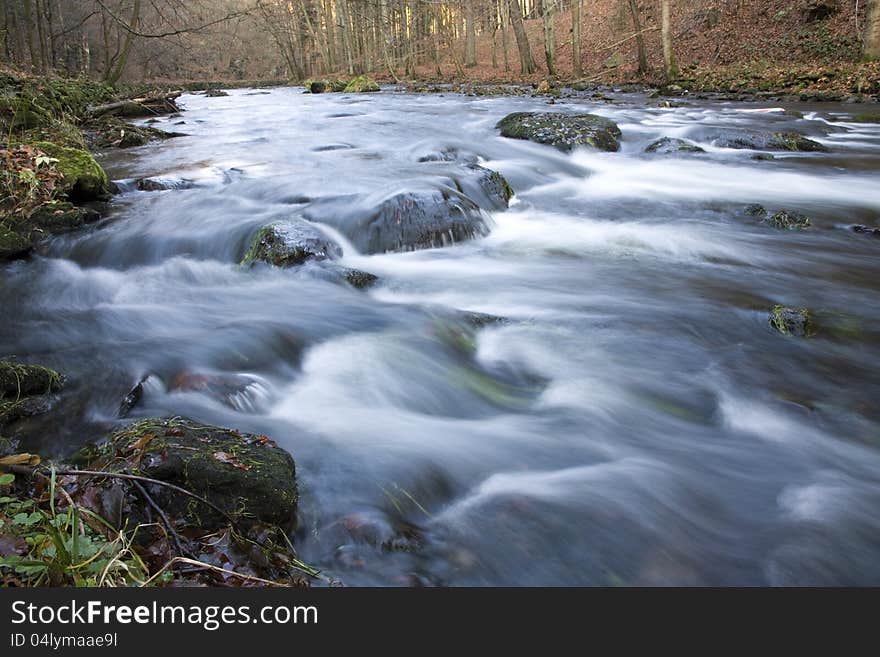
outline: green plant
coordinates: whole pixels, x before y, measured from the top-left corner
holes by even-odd
[[[15,495],[0,496],[0,529],[20,546],[19,553],[0,558],[0,571],[7,570],[18,584],[26,586],[56,585],[90,586],[110,586],[140,584],[148,580],[147,568],[131,547],[137,528],[131,531],[116,531],[100,516],[74,503],[64,492],[65,504],[61,509],[56,504],[56,497],[62,490],[56,483],[54,469],[49,482],[48,502],[41,504],[36,499]],[[8,473],[0,476],[0,486],[9,487],[15,483],[15,475]]]

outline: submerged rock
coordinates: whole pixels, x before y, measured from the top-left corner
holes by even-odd
[[[875,227],[871,227],[863,225],[855,225],[851,227],[852,231],[859,234],[869,235],[875,237],[880,237],[880,228]]]
[[[350,268],[345,268],[343,275],[345,279],[349,284],[358,289],[365,289],[370,287],[378,281],[378,276],[371,273],[356,269]]]
[[[207,89],[204,94],[207,97],[226,97],[230,95],[226,92],[218,89]]]
[[[332,226],[344,234],[361,253],[370,254],[394,251],[406,251],[444,246],[488,234],[489,226],[485,215],[474,201],[453,189],[442,187],[415,191],[397,192],[383,197],[375,195],[358,200],[356,197],[342,197],[315,204],[306,213],[306,217]]]
[[[621,132],[618,126],[612,121],[606,118],[591,114],[570,114],[550,112],[516,112],[508,115],[497,124],[503,137],[528,140],[538,143],[551,145],[563,151],[567,152],[578,146],[588,146],[602,151],[615,152],[620,149],[619,139]]]
[[[703,148],[684,140],[675,138],[664,137],[649,145],[644,151],[648,153],[665,154],[682,153],[680,152],[693,153],[701,153],[705,152]]]
[[[319,229],[303,219],[295,218],[284,221],[276,222],[260,229],[253,238],[249,249],[240,263],[245,265],[260,261],[279,267],[286,267],[298,265],[310,260],[336,259],[342,256],[342,248]]]
[[[721,148],[752,150],[769,150],[799,152],[829,152],[828,148],[822,144],[806,137],[798,132],[767,133],[752,131],[719,130],[706,133],[703,138]]]
[[[796,337],[809,337],[815,334],[815,326],[812,317],[811,312],[806,308],[795,309],[781,305],[775,305],[771,311],[769,319],[770,325],[781,334]]]
[[[190,180],[182,178],[167,177],[151,177],[147,178],[139,179],[136,184],[137,189],[141,191],[155,191],[192,189],[196,184]]]
[[[247,524],[255,521],[287,527],[294,525],[298,498],[294,459],[267,437],[206,425],[182,418],[168,419],[149,419],[134,423],[111,437],[107,449],[109,466],[119,461],[133,473],[176,485],[207,499],[237,522]],[[188,525],[200,530],[206,530],[225,525],[226,519],[210,507],[168,488],[144,484],[151,487],[151,495],[170,517],[185,519]]]
[[[107,200],[110,196],[109,180],[103,169],[87,151],[81,149],[64,147],[50,142],[37,142],[35,146],[51,157],[57,159],[56,167],[63,177],[59,189],[71,199],[80,201]]]
[[[510,199],[514,196],[514,191],[504,176],[498,172],[475,164],[471,164],[464,167],[464,175],[453,176],[456,189],[483,208],[498,210],[508,208]]]
[[[269,389],[263,379],[250,374],[205,372],[185,370],[178,373],[173,377],[169,386],[169,391],[196,392],[201,393],[229,407],[242,412],[255,413],[269,395]]]
[[[875,124],[880,123],[880,112],[867,112],[863,113],[857,114],[852,117],[852,122],[863,123],[873,123]]]
[[[778,229],[783,230],[807,228],[811,225],[811,219],[807,216],[800,213],[782,210],[763,220],[767,223]]]

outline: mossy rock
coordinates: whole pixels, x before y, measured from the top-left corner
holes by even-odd
[[[664,137],[649,145],[645,150],[646,153],[663,154],[686,153],[705,153],[704,149],[687,141],[676,138]]]
[[[0,261],[8,260],[20,257],[27,254],[34,247],[34,240],[29,236],[13,230],[0,223]]]
[[[13,362],[0,362],[0,428],[19,419],[48,411],[51,400],[45,396],[61,390],[65,378],[56,371],[38,365],[26,365]]]
[[[291,219],[270,224],[261,228],[253,237],[250,247],[241,262],[244,266],[259,261],[280,267],[286,267],[299,265],[309,260],[320,260],[335,259],[342,256],[342,249],[338,244],[313,225],[301,219]]]
[[[782,230],[803,229],[811,226],[811,219],[807,216],[803,214],[795,212],[790,212],[786,210],[782,210],[763,220],[775,228]]]
[[[56,168],[64,176],[59,189],[73,200],[85,201],[96,200],[107,200],[110,196],[109,180],[103,169],[87,151],[81,149],[64,147],[48,142],[37,142],[35,146],[50,156],[57,159]]]
[[[350,268],[346,268],[343,275],[345,279],[349,284],[357,289],[366,289],[374,285],[378,280],[378,276],[371,273],[356,269]]]
[[[137,422],[112,436],[107,447],[105,469],[113,469],[114,465],[141,475],[179,486],[210,501],[238,523],[261,522],[288,528],[294,525],[298,499],[294,458],[265,436],[244,433],[228,429],[203,425],[187,418],[168,419],[149,419]],[[151,495],[170,517],[183,519],[190,527],[207,530],[227,525],[228,521],[216,511],[199,501],[164,487],[151,486]]]
[[[153,141],[185,136],[181,133],[165,131],[148,126],[137,126],[126,122],[116,117],[106,116],[92,122],[87,127],[87,135],[91,143],[102,148],[114,147],[121,148],[128,148],[142,146]]]
[[[876,124],[880,123],[880,112],[868,112],[866,113],[861,113],[853,116],[852,121],[859,123],[869,123]]]
[[[768,133],[749,131],[722,130],[708,132],[704,138],[722,148],[753,150],[763,150],[797,152],[830,152],[826,146],[799,133],[792,131],[788,132]]]
[[[28,365],[5,361],[0,363],[0,400],[16,400],[25,396],[48,394],[59,391],[63,385],[64,377],[59,373],[51,369],[36,365]]]
[[[529,140],[537,143],[551,145],[565,152],[579,146],[588,146],[602,151],[615,152],[620,149],[619,139],[621,132],[618,126],[612,121],[606,118],[591,114],[569,114],[550,112],[517,112],[508,115],[497,124],[502,136],[510,138]]]
[[[347,93],[357,93],[376,92],[380,91],[378,83],[370,77],[363,75],[354,78],[347,84],[344,90]]]
[[[318,94],[324,93],[332,91],[330,80],[322,79],[317,80],[309,79],[303,82],[303,84],[307,93]]]
[[[809,309],[805,308],[796,309],[780,305],[775,305],[772,309],[770,314],[769,321],[770,325],[780,333],[787,336],[800,337],[810,337],[816,333],[816,327]]]

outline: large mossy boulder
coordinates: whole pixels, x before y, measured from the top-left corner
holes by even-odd
[[[107,456],[104,468],[122,467],[137,474],[181,487],[210,501],[237,523],[261,522],[286,527],[294,525],[298,498],[295,465],[292,456],[266,437],[207,425],[184,418],[148,419],[134,423],[111,437],[106,448]],[[228,524],[228,520],[211,507],[167,487],[145,484],[158,504],[172,518],[182,518],[193,528],[210,529]]]
[[[40,413],[48,410],[47,396],[60,390],[64,382],[64,377],[56,371],[37,365],[29,365],[6,361],[0,363],[0,428],[18,419]]]
[[[347,93],[356,93],[377,92],[381,90],[377,82],[368,76],[362,75],[356,77],[349,81],[344,90]]]
[[[770,133],[752,131],[718,130],[706,132],[702,138],[718,147],[724,148],[748,150],[767,150],[797,152],[828,152],[829,150],[826,146],[795,131]]]
[[[259,261],[280,267],[287,267],[299,265],[309,260],[319,260],[336,259],[342,256],[342,248],[319,229],[303,219],[295,218],[273,223],[259,229],[252,239],[250,246],[241,263],[247,265]]]
[[[446,187],[438,187],[371,195],[364,197],[342,197],[315,204],[306,212],[306,217],[332,226],[344,234],[361,253],[370,254],[441,247],[487,235],[490,230],[486,217],[476,202],[456,190]]]
[[[609,119],[588,113],[572,114],[553,112],[517,112],[508,115],[497,124],[503,137],[528,140],[538,143],[551,145],[566,152],[580,146],[584,146],[608,152],[617,152],[620,148],[619,139],[621,135],[619,127]]]
[[[60,190],[72,200],[78,201],[107,200],[110,196],[109,180],[103,169],[87,151],[76,148],[70,148],[47,142],[38,142],[34,145],[51,157],[57,159],[56,168],[62,175]]]

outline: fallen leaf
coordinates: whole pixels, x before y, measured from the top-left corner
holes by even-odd
[[[238,461],[233,455],[225,452],[214,452],[213,455],[215,459],[239,469],[247,471],[251,469],[251,467]]]
[[[27,543],[21,538],[6,534],[0,534],[0,557],[18,556],[27,552],[28,548]]]
[[[155,434],[148,433],[145,434],[131,445],[131,451],[141,451],[156,437]]]
[[[18,465],[35,466],[40,464],[41,459],[38,455],[26,453],[22,453],[20,454],[12,455],[0,458],[0,465]]]

